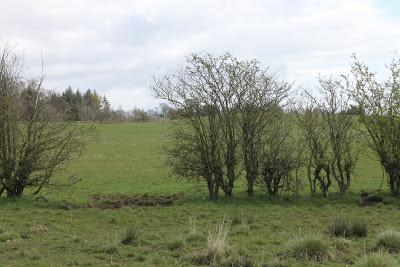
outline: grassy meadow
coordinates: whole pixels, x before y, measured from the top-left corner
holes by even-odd
[[[385,182],[381,194],[385,197],[386,203],[361,208],[358,204],[361,190],[373,190],[378,188],[381,182],[381,168],[371,155],[361,155],[352,187],[346,196],[338,196],[336,187],[332,185],[330,198],[325,199],[320,195],[310,196],[305,179],[302,194],[298,199],[292,196],[275,200],[267,199],[260,189],[253,199],[247,199],[242,181],[237,181],[234,199],[221,198],[217,201],[209,201],[203,184],[198,185],[170,177],[163,150],[170,126],[169,122],[152,122],[147,123],[112,124],[96,124],[97,133],[90,138],[87,148],[79,160],[73,163],[66,174],[75,174],[82,179],[78,184],[61,190],[48,190],[41,192],[42,199],[27,193],[20,199],[0,198],[0,266],[193,266],[192,256],[206,248],[208,232],[213,230],[220,220],[231,220],[225,266],[351,266],[365,255],[373,244],[378,233],[389,227],[400,229],[400,211],[399,201],[387,195],[388,189]],[[85,208],[92,195],[140,195],[145,194],[170,195],[180,192],[185,193],[181,200],[169,206],[139,207],[125,207],[118,209]],[[289,241],[298,235],[320,234],[329,247],[330,257],[320,262],[296,260],[285,255]],[[344,248],[337,248],[338,238],[327,235],[327,225],[338,217],[366,220],[368,227],[368,236],[349,238]],[[132,246],[120,243],[127,229],[132,226],[136,228],[138,239]],[[249,259],[254,265],[245,265],[243,259]]]

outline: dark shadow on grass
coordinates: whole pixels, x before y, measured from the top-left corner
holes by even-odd
[[[210,200],[205,192],[192,191],[184,194],[181,200],[168,206],[161,206],[159,205],[144,207],[150,209],[174,207],[182,205],[194,205],[199,206],[210,205],[218,207],[233,207],[237,206],[254,207],[260,207],[269,205],[278,206],[283,208],[300,207],[310,207],[321,208],[327,206],[335,207],[348,206],[359,207],[359,203],[361,199],[360,192],[347,192],[344,196],[336,192],[332,192],[326,199],[320,193],[312,194],[304,192],[299,196],[292,195],[276,197],[268,197],[261,192],[256,193],[253,197],[248,197],[246,192],[237,192],[234,196],[230,198],[222,196],[215,200]],[[85,204],[81,203],[75,203],[64,199],[56,200],[53,199],[49,200],[44,197],[33,196],[28,194],[18,198],[12,198],[0,197],[0,207],[17,210],[24,207],[29,206],[37,208],[46,208],[62,210],[71,210],[81,208],[86,208]],[[384,202],[378,205],[390,205],[400,208],[400,198],[392,197],[389,192],[383,191],[378,193],[378,195],[384,197]]]
[[[343,195],[335,192],[330,194],[327,198],[323,197],[322,194],[315,193],[317,194],[304,193],[300,196],[291,196],[269,197],[264,194],[260,193],[255,194],[253,197],[248,197],[246,193],[238,193],[233,197],[230,198],[222,196],[215,200],[208,199],[207,195],[199,192],[199,193],[189,195],[184,198],[182,202],[183,204],[187,203],[201,205],[206,203],[218,206],[250,206],[259,207],[263,205],[275,205],[283,207],[309,207],[340,206],[347,205],[358,206],[361,199],[360,192],[348,192]],[[378,194],[384,198],[384,202],[383,205],[394,205],[399,206],[400,202],[400,198],[392,197],[389,192],[382,192]]]

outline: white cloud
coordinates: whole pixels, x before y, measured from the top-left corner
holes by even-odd
[[[176,64],[184,62],[184,56],[192,52],[204,52],[221,53],[229,51],[242,58],[256,58],[264,64],[276,69],[284,68],[290,77],[309,86],[317,75],[342,72],[348,69],[351,54],[355,52],[375,67],[380,67],[400,45],[400,18],[387,13],[377,0],[291,0],[273,1],[253,0],[247,1],[229,0],[192,0],[184,1],[172,0],[128,1],[86,0],[50,1],[6,0],[0,11],[0,38],[18,45],[25,52],[29,75],[36,76],[40,71],[40,52],[45,56],[46,87],[63,89],[70,85],[75,88],[91,88],[107,94],[114,106],[151,108],[157,104],[148,89],[154,75],[175,68]]]

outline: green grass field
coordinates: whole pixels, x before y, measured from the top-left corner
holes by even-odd
[[[192,266],[191,257],[205,248],[207,232],[222,218],[227,219],[241,217],[254,221],[250,224],[232,222],[228,240],[228,258],[247,254],[256,266],[266,266],[278,258],[284,258],[281,266],[342,266],[351,265],[364,255],[372,245],[377,234],[388,227],[400,228],[400,208],[398,200],[387,196],[388,189],[385,183],[382,193],[389,203],[370,207],[358,207],[360,190],[372,190],[379,187],[381,180],[381,170],[378,163],[366,154],[361,156],[356,172],[356,177],[348,195],[342,197],[337,195],[337,187],[332,187],[330,198],[324,200],[320,195],[310,196],[305,182],[301,198],[290,197],[277,200],[268,200],[260,189],[254,199],[248,199],[244,192],[243,182],[238,181],[234,199],[221,199],[214,202],[208,201],[204,186],[169,177],[169,170],[162,150],[170,125],[164,121],[138,124],[96,124],[97,134],[90,139],[87,149],[79,160],[73,163],[68,171],[79,176],[83,181],[61,191],[46,190],[41,193],[48,201],[31,196],[27,192],[22,199],[0,199],[0,266]],[[170,206],[124,208],[112,210],[80,207],[86,203],[92,195],[145,194],[168,195],[183,191],[184,195],[182,200]],[[320,262],[304,262],[284,257],[288,240],[307,233],[320,233],[332,247],[331,259]],[[368,224],[368,236],[364,238],[351,238],[348,249],[338,254],[333,247],[336,239],[326,234],[327,225],[336,217],[364,219]],[[127,228],[134,224],[140,233],[136,245],[122,245],[121,239]],[[198,231],[198,238],[187,240],[190,230],[189,223],[195,224]]]

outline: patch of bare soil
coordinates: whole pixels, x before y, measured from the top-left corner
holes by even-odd
[[[111,209],[118,209],[122,207],[155,206],[159,205],[162,206],[167,206],[177,202],[183,197],[183,193],[175,193],[175,194],[164,196],[150,195],[146,194],[142,195],[109,195],[111,196],[96,195],[92,196],[88,203],[87,202],[86,207],[92,208]]]

